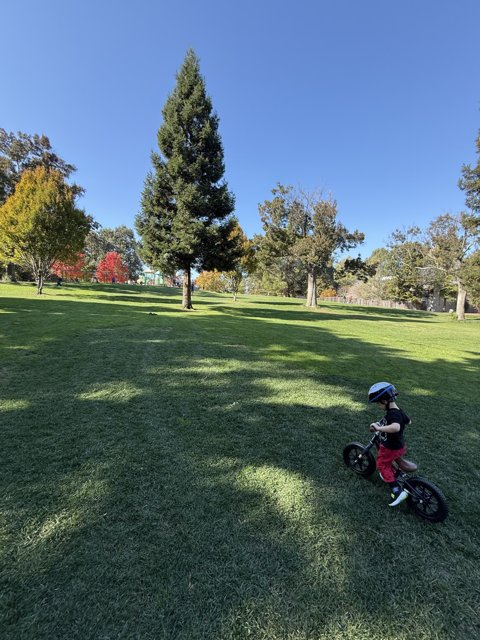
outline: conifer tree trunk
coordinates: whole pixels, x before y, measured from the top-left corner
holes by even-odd
[[[190,265],[184,269],[183,284],[183,292],[182,307],[185,309],[193,309],[191,298],[191,270]]]

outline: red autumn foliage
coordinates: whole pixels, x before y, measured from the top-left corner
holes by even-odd
[[[116,282],[125,283],[128,278],[128,268],[122,261],[120,255],[116,252],[108,252],[103,260],[100,261],[98,265],[96,274],[99,282],[112,282],[114,278]]]
[[[85,270],[85,254],[79,253],[76,257],[76,261],[71,264],[67,264],[60,261],[55,262],[52,267],[52,273],[59,276],[65,280],[73,280],[77,278],[80,279],[84,276]]]

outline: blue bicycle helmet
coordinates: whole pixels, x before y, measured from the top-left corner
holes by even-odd
[[[368,395],[368,403],[376,402],[382,400],[394,400],[398,393],[394,385],[390,383],[386,382],[379,382],[372,385],[369,390]]]

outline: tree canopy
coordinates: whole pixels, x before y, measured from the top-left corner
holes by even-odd
[[[103,242],[105,249],[105,253],[114,252],[118,253],[127,269],[129,278],[136,281],[142,270],[142,263],[139,254],[139,247],[134,235],[133,230],[124,225],[113,228],[102,228],[97,232]]]
[[[476,150],[479,157],[476,166],[472,167],[466,164],[462,166],[462,176],[459,182],[459,188],[465,192],[466,199],[465,202],[467,207],[473,212],[480,214],[480,133],[479,133],[476,140]]]
[[[358,231],[350,232],[337,219],[337,202],[330,198],[323,198],[320,192],[309,193],[301,189],[294,190],[292,187],[279,184],[272,191],[273,199],[265,201],[259,208],[265,234],[261,244],[260,255],[265,254],[267,264],[282,261],[285,266],[285,277],[288,269],[300,270],[307,282],[307,306],[315,307],[317,303],[317,279],[331,267],[335,252],[352,248],[363,241],[364,235]]]
[[[457,291],[457,301],[456,311],[458,320],[463,320],[465,316],[465,303],[467,292],[464,270],[468,257],[477,249],[480,238],[480,217],[473,214],[462,213],[455,216],[448,214],[441,215],[430,224],[427,231],[427,265],[433,267],[442,274],[447,284],[452,283]]]
[[[15,134],[0,128],[0,205],[12,194],[23,172],[40,166],[57,171],[66,179],[76,170],[75,166],[66,162],[53,151],[49,138],[45,135],[32,135],[22,132]],[[83,191],[77,184],[70,187],[76,195],[80,195]]]
[[[124,263],[120,254],[114,251],[111,251],[106,253],[105,257],[99,262],[96,273],[96,276],[99,281],[104,283],[111,282],[116,282],[123,283],[128,279],[129,273],[129,267]]]
[[[412,227],[405,229],[397,229],[392,232],[388,245],[389,251],[385,259],[385,269],[388,279],[388,293],[395,301],[408,302],[418,306],[424,295],[424,274],[422,270],[425,266],[425,255],[424,246],[421,236],[422,232],[419,227]]]
[[[92,219],[75,206],[76,193],[73,188],[66,183],[60,172],[40,166],[34,169],[23,171],[15,191],[0,208],[0,255],[5,259],[28,267],[33,273],[37,283],[37,291],[41,295],[44,281],[55,261],[69,262],[76,259],[77,255],[83,248],[85,238],[93,223]]]

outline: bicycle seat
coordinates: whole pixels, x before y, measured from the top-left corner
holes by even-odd
[[[404,458],[400,457],[396,459],[396,462],[398,466],[402,471],[407,472],[413,472],[417,470],[418,466],[417,464]]]

